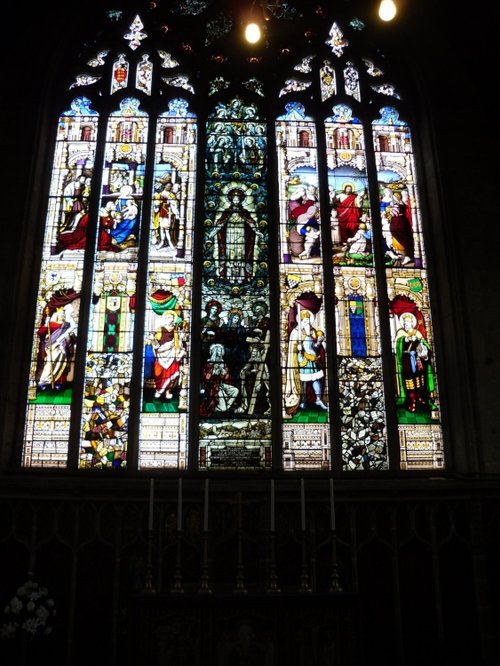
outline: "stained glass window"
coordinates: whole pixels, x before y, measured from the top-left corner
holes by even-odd
[[[120,35],[85,55],[67,88],[69,102],[60,110],[53,156],[33,335],[22,466],[79,469],[296,471],[343,472],[441,469],[444,465],[436,354],[418,168],[410,123],[396,104],[401,98],[372,53],[359,48],[360,21],[325,23],[314,50],[308,41],[305,57],[282,64],[279,75],[267,77],[265,59],[256,54],[245,59],[250,68],[239,74],[216,44],[234,28],[230,15],[205,16],[207,3],[183,2],[171,14],[185,20],[201,21],[199,51],[163,22],[156,33],[142,16],[112,17]],[[291,19],[285,4],[276,20]]]

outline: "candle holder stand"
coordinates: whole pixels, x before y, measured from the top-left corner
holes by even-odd
[[[275,539],[276,539],[274,531],[271,531],[269,545],[270,549],[269,568],[269,572],[268,583],[266,591],[269,593],[278,593],[281,591],[277,585],[276,564]]]
[[[182,530],[178,529],[176,537],[177,542],[176,547],[176,561],[174,577],[174,583],[172,589],[172,593],[184,593],[184,590],[182,580],[182,566],[181,562],[182,552]]]
[[[343,590],[340,584],[340,580],[338,563],[337,558],[337,541],[336,530],[332,528],[331,533],[331,574],[330,581],[329,592],[336,593],[342,592]]]
[[[208,542],[209,534],[207,530],[204,530],[203,534],[202,557],[201,577],[200,582],[199,592],[205,594],[211,594],[212,590],[210,586],[209,574],[208,553]]]

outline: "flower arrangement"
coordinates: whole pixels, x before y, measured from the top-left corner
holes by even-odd
[[[29,578],[16,592],[4,609],[5,620],[0,629],[0,638],[10,638],[21,632],[28,638],[32,638],[38,635],[47,636],[52,632],[52,622],[56,612],[54,600],[50,597],[47,589]]]

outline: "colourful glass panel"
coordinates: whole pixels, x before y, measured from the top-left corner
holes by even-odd
[[[111,87],[111,93],[114,93],[127,87],[128,83],[129,72],[130,66],[124,54],[120,54],[117,59],[113,64]]]
[[[151,94],[152,84],[153,65],[148,54],[143,54],[141,61],[137,64],[136,77],[136,85],[137,89],[149,95]]]
[[[311,86],[312,81],[300,81],[296,79],[288,79],[285,83],[285,85],[280,91],[279,95],[280,97],[293,92],[297,92],[305,90]]]
[[[348,62],[344,69],[344,85],[346,94],[351,96],[359,102],[361,98],[360,90],[359,75],[357,70],[352,63]]]
[[[319,72],[320,80],[321,100],[325,101],[336,94],[336,76],[335,71],[329,60],[324,60],[323,64]]]
[[[77,343],[80,296],[83,274],[83,256],[86,242],[88,217],[87,208],[96,149],[98,114],[92,110],[88,99],[81,97],[74,100],[70,110],[60,115],[53,163],[42,255],[41,274],[38,292],[30,372],[23,455],[23,465],[27,467],[65,467],[67,463],[75,353]],[[63,240],[77,235],[80,241],[72,247]]]
[[[331,234],[334,270],[334,302],[338,363],[337,370],[339,389],[343,468],[347,470],[384,469],[388,467],[385,407],[383,383],[377,291],[372,241],[372,227],[368,196],[368,181],[363,127],[360,122],[344,104],[333,108],[334,115],[325,121],[326,152],[328,171]]]
[[[294,70],[304,73],[309,73],[313,70],[312,69],[311,63],[315,57],[314,55],[310,55],[303,58],[300,63],[294,66]]]
[[[139,468],[185,468],[187,463],[187,421],[190,368],[191,336],[192,248],[196,186],[196,150],[197,128],[196,121],[185,100],[175,99],[169,103],[169,110],[159,117],[156,129],[155,154],[150,233],[146,309],[142,408],[140,422]]]
[[[402,469],[440,469],[444,465],[439,400],[436,375],[433,334],[419,200],[410,130],[407,124],[399,119],[397,111],[391,107],[383,107],[381,117],[373,122],[373,135],[379,190],[380,210],[384,242],[391,336],[394,359],[397,416]]]
[[[218,103],[207,124],[205,215],[202,244],[203,256],[201,355],[200,435],[199,464],[201,469],[262,469],[271,467],[271,443],[269,354],[270,336],[269,316],[268,229],[267,153],[266,124],[260,119],[257,107],[234,97],[228,104]]]
[[[194,88],[190,82],[188,76],[179,74],[180,75],[169,77],[161,77],[166,84],[171,86],[176,87],[182,88],[194,94],[195,91]]]
[[[332,25],[329,33],[330,39],[325,42],[331,49],[334,54],[339,57],[343,54],[344,50],[349,44],[348,40],[344,36],[338,24],[334,22]]]
[[[124,36],[125,40],[129,41],[129,46],[132,50],[136,50],[140,46],[142,41],[147,37],[147,34],[142,31],[144,27],[142,21],[138,15],[134,19],[132,23],[129,27],[129,31]]]
[[[121,102],[119,111],[110,114],[106,132],[105,158],[101,184],[99,219],[92,290],[93,295],[87,343],[80,460],[80,468],[125,467],[128,441],[128,424],[130,408],[130,382],[132,374],[137,264],[148,130],[148,116],[139,109],[139,101],[133,98],[126,98]]]
[[[282,370],[282,409],[283,465],[286,470],[330,469],[330,457],[325,322],[326,317],[323,282],[323,256],[321,238],[322,217],[319,205],[316,126],[300,104],[292,103],[285,107],[286,113],[278,118],[275,124],[277,151],[280,218],[279,230],[280,316],[280,350]]]

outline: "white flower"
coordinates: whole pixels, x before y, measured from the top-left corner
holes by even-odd
[[[14,614],[17,614],[22,610],[23,606],[23,602],[16,596],[11,599],[10,604],[11,609]]]
[[[45,624],[46,619],[48,618],[50,613],[49,612],[44,606],[40,606],[36,611],[36,617],[37,617]]]
[[[48,588],[40,587],[38,583],[29,580],[18,588],[16,594],[3,609],[7,620],[0,627],[0,638],[10,638],[20,630],[32,636],[37,634],[48,635],[53,631],[49,621],[56,615],[54,599],[48,598]]]
[[[8,622],[3,625],[0,631],[0,635],[3,639],[4,638],[8,637],[14,634],[16,630],[18,625],[17,624],[12,622]]]
[[[34,635],[36,632],[39,625],[39,621],[34,618],[31,618],[27,620],[22,624],[22,628],[29,633]]]

